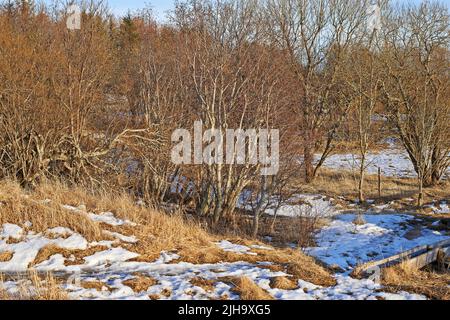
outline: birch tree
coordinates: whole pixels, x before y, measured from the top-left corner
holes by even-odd
[[[231,0],[229,1],[195,1],[179,5],[175,13],[174,22],[185,37],[180,45],[184,47],[182,60],[188,63],[189,81],[195,98],[189,107],[205,129],[217,129],[224,134],[230,129],[244,132],[248,129],[270,129],[273,123],[271,113],[276,107],[276,95],[275,91],[278,71],[272,64],[270,50],[260,43],[262,19],[257,1]],[[260,164],[247,160],[242,163],[229,164],[217,163],[202,164],[196,172],[197,214],[201,216],[211,216],[215,224],[223,217],[229,217],[235,209],[237,201],[245,187],[259,175]],[[244,143],[249,151],[252,143],[249,139]],[[236,157],[237,149],[232,156]]]

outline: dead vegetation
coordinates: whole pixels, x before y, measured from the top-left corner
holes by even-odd
[[[13,252],[7,251],[4,251],[0,252],[0,262],[6,262],[11,260],[13,256]]]
[[[66,227],[82,235],[89,241],[102,240],[102,231],[99,225],[91,220],[86,215],[74,213],[67,210],[63,209],[60,202],[52,201],[46,201],[50,197],[38,198],[36,194],[28,193],[21,189],[17,183],[6,181],[1,181],[0,186],[0,224],[9,223],[16,224],[23,227],[25,222],[31,222],[33,231],[42,233],[52,228],[59,227]],[[55,190],[59,189],[59,186],[54,186]]]
[[[332,286],[336,284],[336,281],[326,269],[318,264],[314,259],[302,253],[298,250],[288,249],[262,250],[252,249],[257,255],[238,254],[233,252],[227,252],[222,250],[216,246],[212,244],[206,247],[182,247],[178,252],[182,261],[190,262],[195,264],[204,263],[219,263],[223,261],[232,262],[237,262],[242,261],[251,263],[266,262],[268,261],[273,263],[273,265],[260,267],[266,267],[274,271],[284,271],[293,276],[293,280],[302,279],[321,286]],[[233,243],[245,245],[249,245],[254,244],[254,241],[245,240],[237,239],[228,239]]]
[[[6,291],[4,287],[5,279],[0,274],[0,300],[68,300],[69,298],[66,292],[62,290],[60,284],[57,279],[50,274],[43,276],[39,276],[36,272],[30,271],[25,279],[15,279],[19,284],[17,289],[12,293]]]
[[[170,289],[166,288],[162,290],[160,294],[160,295],[165,297],[168,298],[172,295],[172,291]]]
[[[148,291],[149,288],[158,284],[158,281],[151,277],[146,276],[138,274],[136,274],[134,278],[123,282],[124,285],[130,287],[134,292],[139,293]]]
[[[89,281],[81,281],[81,283],[80,284],[82,288],[87,289],[93,289],[99,291],[103,291],[107,290],[110,291],[111,289],[111,288],[101,281],[97,280],[91,280]]]
[[[226,278],[218,279],[223,282],[231,284],[233,286],[232,290],[235,294],[239,295],[241,300],[249,300],[253,301],[258,300],[258,301],[265,300],[273,300],[274,298],[266,291],[260,287],[251,279],[247,277],[241,277],[239,278]]]
[[[357,215],[357,216],[353,221],[352,223],[357,226],[361,226],[366,224],[366,222],[363,216],[361,215]]]
[[[214,291],[217,281],[205,279],[200,277],[196,277],[189,280],[189,282],[193,285],[201,288],[207,292],[211,292]]]
[[[22,227],[27,220],[32,223],[31,230],[38,233],[44,233],[49,229],[57,227],[66,227],[83,236],[89,241],[97,241],[111,239],[102,232],[106,229],[128,235],[134,235],[141,241],[134,247],[141,253],[148,256],[157,255],[163,250],[185,244],[197,245],[207,243],[212,238],[197,225],[187,221],[180,215],[167,215],[149,208],[136,205],[130,196],[121,195],[92,195],[80,188],[73,188],[58,184],[43,184],[34,191],[26,192],[17,183],[2,181],[0,185],[0,225],[7,223],[16,224]],[[116,217],[132,221],[139,224],[135,227],[128,226],[112,227],[103,225],[93,221],[83,212],[75,212],[62,208],[68,203],[72,204],[77,207],[88,202],[90,209],[85,208],[92,212],[100,213],[105,211],[114,213]]]
[[[273,265],[263,266],[275,271],[285,271],[293,275],[293,281],[300,279],[324,286],[330,286],[335,284],[335,280],[327,270],[316,263],[314,259],[305,255],[298,250],[286,249],[275,249],[271,250],[251,249],[259,255],[243,255],[231,252],[225,252],[213,243],[224,238],[206,232],[197,222],[187,220],[183,215],[169,215],[137,205],[129,197],[121,196],[113,200],[113,196],[99,195],[97,198],[79,189],[74,189],[58,184],[46,184],[35,192],[26,192],[14,183],[8,182],[3,182],[0,189],[0,199],[3,204],[0,208],[0,224],[7,223],[14,223],[22,225],[24,220],[32,222],[31,230],[37,232],[44,232],[47,228],[60,227],[66,227],[80,233],[89,240],[105,240],[102,230],[104,226],[92,221],[82,214],[70,212],[60,208],[66,201],[76,207],[89,202],[89,211],[98,212],[111,211],[120,218],[140,223],[136,226],[120,226],[112,229],[123,234],[135,235],[140,241],[135,244],[120,244],[124,247],[141,255],[135,260],[153,262],[160,256],[161,251],[170,251],[174,249],[181,256],[180,260],[196,264],[245,261],[251,263],[271,261]],[[91,247],[86,250],[64,250],[54,245],[50,245],[41,249],[30,267],[34,266],[49,259],[52,255],[61,254],[66,260],[65,265],[76,265],[83,264],[85,257],[108,248],[100,246]],[[231,242],[250,246],[254,244],[264,245],[253,240],[246,240],[239,237],[231,237]],[[40,216],[32,215],[27,205],[34,205],[40,207]],[[146,285],[151,283],[143,278],[130,282],[132,286]],[[28,216],[23,214],[29,212]]]
[[[292,279],[285,277],[274,277],[276,278],[272,278],[270,282],[270,287],[272,288],[284,290],[294,290],[298,288],[298,286]]]
[[[185,2],[172,12],[172,23],[160,24],[145,10],[116,21],[109,16],[104,1],[95,1],[83,9],[83,27],[74,38],[68,35],[64,25],[64,7],[37,5],[29,1],[11,1],[0,9],[0,177],[0,226],[5,223],[17,224],[25,230],[43,233],[54,227],[67,227],[92,242],[110,239],[103,231],[108,230],[138,237],[138,244],[119,244],[141,255],[136,261],[154,261],[162,251],[176,250],[183,260],[194,264],[244,261],[252,263],[271,261],[270,269],[289,272],[294,278],[273,280],[273,286],[289,287],[299,278],[325,287],[336,284],[330,272],[297,249],[256,250],[257,256],[225,252],[212,243],[225,237],[236,243],[251,245],[258,236],[271,235],[280,246],[292,243],[304,248],[314,244],[314,233],[322,222],[315,218],[279,219],[275,222],[263,217],[262,201],[284,194],[274,187],[283,184],[300,191],[331,196],[344,208],[357,197],[374,199],[379,204],[395,201],[393,209],[414,210],[432,200],[449,198],[450,182],[440,181],[449,163],[449,93],[448,9],[437,4],[401,8],[386,7],[389,34],[380,32],[378,51],[373,53],[364,36],[366,1],[351,6],[344,0],[322,2],[288,1],[284,6],[278,1],[213,1]],[[248,163],[233,167],[216,163],[202,164],[195,167],[172,162],[170,136],[176,128],[189,128],[200,119],[206,126],[219,129],[278,128],[283,152],[279,174],[273,176],[272,183],[260,178],[261,164]],[[335,150],[338,137],[359,135],[362,159],[369,149],[369,140],[377,138],[369,123],[377,113],[386,118],[386,126],[396,126],[390,132],[400,137],[420,180],[383,178],[379,196],[377,176],[364,176],[364,162],[357,173],[322,169],[324,162]],[[82,251],[63,250],[55,246],[42,248],[30,268],[57,254],[65,256],[67,265],[83,263],[84,257],[107,248],[98,246]],[[110,210],[116,217],[136,222],[136,226],[113,227],[92,221],[86,212],[102,213]],[[248,216],[234,211],[237,201],[248,187],[260,199]],[[245,297],[265,297],[251,280],[243,278],[233,281]],[[356,112],[361,116],[359,133],[345,123]],[[144,289],[151,279],[135,278],[128,283],[137,290]],[[186,177],[181,193],[172,194],[173,184],[181,177]],[[404,32],[415,40],[396,46]],[[158,210],[168,202],[174,207],[169,215]],[[0,261],[10,261],[13,252],[0,252]],[[370,92],[368,108],[356,103]],[[80,211],[65,210],[62,205],[82,206]],[[303,165],[297,170],[298,154],[303,155]],[[350,141],[344,151],[359,149]],[[303,172],[298,181],[291,179],[296,171]],[[24,239],[8,238],[7,244],[17,243]],[[134,202],[137,197],[145,200],[140,207]],[[406,199],[411,197],[419,200],[417,206]],[[316,153],[322,154],[318,162],[313,161]],[[373,68],[365,69],[369,60]]]
[[[84,258],[92,255],[98,252],[104,251],[108,249],[106,246],[96,246],[90,247],[85,250],[72,250],[62,249],[55,245],[48,245],[41,249],[38,253],[34,260],[29,267],[31,268],[47,260],[51,257],[58,254],[62,255],[66,259],[64,263],[67,266],[75,265],[79,265],[85,263]]]
[[[376,204],[386,204],[395,201],[394,208],[401,210],[423,211],[426,214],[426,209],[418,208],[415,202],[409,200],[418,198],[417,185],[416,179],[408,178],[382,177],[381,190],[381,199],[378,194],[378,175],[365,175],[365,195],[366,199],[374,199]],[[359,175],[355,172],[344,170],[335,170],[323,168],[316,178],[313,183],[301,187],[302,192],[314,194],[323,194],[335,198],[335,204],[339,204],[346,209],[348,203],[358,199],[358,187]],[[450,192],[450,181],[443,181],[439,184],[432,187],[428,187],[424,189],[424,205],[428,204],[438,199],[447,199]]]
[[[224,238],[207,233],[199,224],[192,220],[188,221],[180,214],[171,215],[158,212],[135,204],[130,197],[120,196],[115,201],[112,196],[104,195],[94,196],[80,189],[74,189],[58,184],[46,184],[35,192],[26,192],[12,182],[3,182],[1,190],[0,223],[21,223],[31,220],[32,226],[28,229],[39,232],[52,227],[61,226],[76,230],[88,238],[95,239],[93,231],[105,228],[81,215],[57,209],[66,201],[75,207],[88,202],[89,211],[98,212],[111,211],[120,218],[140,222],[138,226],[115,227],[111,229],[126,234],[135,234],[140,240],[137,244],[128,244],[123,246],[142,255],[137,260],[151,262],[158,258],[162,250],[174,249],[181,256],[180,260],[196,264],[245,261],[251,263],[271,261],[273,265],[261,266],[276,271],[283,271],[293,276],[288,278],[283,277],[271,279],[270,287],[288,290],[296,289],[297,280],[301,279],[322,286],[332,286],[337,283],[329,271],[318,264],[314,259],[303,254],[299,250],[285,249],[264,250],[260,249],[251,249],[257,256],[226,252],[217,247],[214,242]],[[423,271],[415,271],[396,269],[387,271],[384,281],[388,291],[405,291],[418,293],[434,299],[448,299],[448,274],[440,274]],[[47,246],[41,250],[30,267],[38,264],[59,253],[66,258],[66,265],[84,264],[83,258],[107,249],[106,247],[93,247],[86,250],[63,250],[55,246]],[[271,297],[248,279],[232,279],[234,290],[245,298],[257,297],[262,299]],[[157,283],[154,279],[141,275],[124,283],[137,292],[143,292]],[[190,280],[192,284],[203,288],[208,292],[213,291],[215,281],[198,278]],[[227,239],[233,243],[250,246],[255,244],[264,245],[253,240],[231,237]],[[41,284],[42,297],[65,298],[54,289],[43,289]],[[27,204],[41,209],[42,216],[25,215]],[[83,286],[98,290],[108,289],[103,283],[83,283]],[[33,298],[29,290],[22,289],[19,299]],[[11,253],[2,252],[0,261],[11,259]],[[170,297],[170,292],[166,290],[159,296]],[[99,230],[98,240],[105,238]],[[90,226],[81,226],[88,221]],[[15,208],[21,208],[18,215]],[[49,278],[54,286],[56,281]]]
[[[429,267],[423,270],[419,270],[415,268],[400,265],[383,270],[382,285],[383,283],[383,291],[396,293],[400,291],[404,291],[423,295],[430,299],[437,300],[450,300],[450,289],[449,285],[450,281],[450,271],[437,271],[433,270]]]

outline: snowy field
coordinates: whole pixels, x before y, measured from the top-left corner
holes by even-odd
[[[417,175],[407,153],[403,150],[391,146],[391,147],[379,152],[369,152],[367,155],[367,161],[366,172],[369,174],[378,174],[378,168],[381,168],[382,174],[387,177],[406,178],[415,178]],[[360,161],[357,155],[349,154],[335,154],[328,157],[324,163],[324,167],[337,170],[348,170],[352,171],[359,170]],[[447,169],[446,177],[450,176],[450,168]],[[316,156],[317,162],[321,156]]]
[[[369,262],[375,260],[380,260],[419,246],[430,244],[444,240],[450,239],[450,237],[438,231],[434,231],[420,226],[424,223],[419,219],[409,215],[391,214],[370,215],[368,214],[362,216],[367,224],[361,225],[352,224],[356,217],[354,214],[337,215],[330,225],[322,229],[317,235],[316,239],[318,247],[309,249],[308,253],[329,265],[337,266],[350,273],[357,265]]]
[[[430,211],[436,214],[450,214],[450,207],[447,201],[443,201],[437,202],[438,201],[433,201],[433,203],[429,205],[424,206],[432,210]]]
[[[293,196],[288,200],[283,202],[278,208],[276,198],[270,200],[270,204],[266,204],[265,214],[272,216],[276,215],[283,217],[297,217],[301,216],[318,217],[329,217],[338,214],[340,208],[334,204],[335,199],[323,195],[307,194],[298,194]],[[246,196],[248,193],[244,192],[239,201],[237,208],[244,209],[250,211],[254,210],[247,200]]]
[[[281,206],[276,212],[277,216],[290,217],[306,216],[317,217],[328,217],[336,215],[339,211],[334,204],[334,199],[321,195],[300,194],[293,197],[289,202],[298,204],[285,204]],[[275,214],[275,210],[270,208],[265,213],[274,216]]]
[[[274,206],[269,206],[265,211],[266,214],[272,216],[276,215],[280,217],[311,217],[330,218],[341,214],[346,213],[350,210],[355,211],[359,210],[358,207],[358,201],[356,198],[354,201],[343,206],[334,198],[321,195],[311,194],[299,194],[294,196],[275,210]],[[376,204],[374,200],[367,199],[368,208],[367,213],[389,213],[398,214],[397,201],[394,200],[384,204]],[[436,201],[436,200],[423,207],[429,210],[429,214],[450,214],[450,206],[446,200]],[[406,198],[401,201],[407,201],[414,205],[417,200],[412,198]],[[247,207],[243,205],[239,207],[251,210],[251,207]],[[341,200],[343,198],[337,197]]]
[[[224,277],[248,277],[276,299],[301,300],[336,299],[425,299],[421,296],[402,292],[397,294],[385,293],[380,285],[368,280],[355,280],[344,274],[336,275],[337,285],[329,288],[320,287],[302,280],[297,283],[298,288],[294,290],[273,289],[269,286],[271,278],[289,275],[284,272],[274,272],[266,267],[273,263],[269,261],[257,263],[240,262],[197,265],[180,261],[176,252],[161,252],[160,257],[152,262],[129,261],[140,256],[136,253],[122,247],[140,240],[134,237],[105,231],[106,235],[113,236],[114,240],[89,243],[84,237],[66,228],[54,228],[40,235],[28,230],[30,223],[26,223],[22,226],[6,224],[0,227],[0,252],[12,252],[12,258],[8,261],[0,262],[0,272],[9,275],[25,273],[38,254],[39,250],[51,244],[67,250],[83,250],[100,245],[107,246],[106,250],[98,252],[84,258],[84,263],[72,265],[76,257],[66,257],[56,253],[33,268],[41,273],[49,271],[59,276],[63,276],[68,279],[62,286],[72,299],[140,299],[147,300],[157,295],[160,299],[239,299],[228,283],[221,281]],[[338,256],[346,253],[358,255],[364,260],[368,242],[377,246],[385,245],[392,240],[394,249],[380,251],[387,254],[401,247],[444,238],[426,231],[423,238],[413,242],[399,241],[401,235],[393,228],[408,219],[405,217],[369,220],[370,224],[353,234],[350,225],[351,216],[342,216],[319,236],[321,248],[311,250],[314,255],[328,262],[338,263],[345,266],[355,262],[357,258],[342,260]],[[258,255],[254,250],[275,250],[265,246],[247,246],[235,244],[224,240],[214,244],[220,249],[243,255]],[[91,213],[87,215],[94,221],[101,221],[112,226],[135,224],[117,218],[111,213],[95,214]],[[138,293],[126,284],[138,276],[154,279],[156,281]],[[23,280],[11,281],[4,281],[3,289],[12,294],[17,293]],[[213,281],[214,285],[210,291],[192,284],[191,280],[198,277]],[[100,280],[101,288],[86,288],[80,283]],[[85,209],[66,206],[66,208],[74,213]],[[382,235],[388,235],[388,240],[381,240]]]

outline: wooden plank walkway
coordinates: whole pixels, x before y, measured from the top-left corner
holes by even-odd
[[[420,269],[441,259],[443,262],[447,260],[450,255],[450,239],[430,245],[426,245],[411,249],[385,259],[380,260],[367,263],[357,268],[356,273],[363,276],[370,276],[373,272],[374,268],[378,268],[382,269],[403,263],[410,266]]]

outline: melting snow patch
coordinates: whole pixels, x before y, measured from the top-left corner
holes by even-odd
[[[367,165],[366,172],[374,175],[378,173],[378,168],[381,168],[383,176],[396,177],[415,178],[417,175],[410,159],[405,151],[391,147],[378,153],[374,152],[369,152],[367,155]],[[327,158],[323,166],[333,169],[353,170],[351,171],[358,170],[360,161],[357,156],[350,154],[336,154]],[[450,175],[450,166],[447,171],[447,175]],[[320,156],[316,156],[316,160],[319,160]]]
[[[244,262],[209,264],[197,265],[185,262],[171,263],[181,257],[175,253],[162,251],[159,259],[153,262],[134,262],[129,260],[138,257],[138,254],[119,247],[96,253],[84,259],[85,263],[81,265],[69,266],[64,266],[65,258],[60,254],[56,254],[35,267],[39,271],[65,272],[76,276],[62,286],[67,291],[71,299],[119,299],[148,300],[150,296],[155,295],[161,299],[188,300],[218,299],[225,297],[229,299],[239,299],[239,296],[233,293],[231,285],[219,279],[227,277],[247,277],[278,299],[287,300],[348,299],[376,299],[380,297],[387,299],[425,299],[421,296],[406,293],[392,294],[380,292],[380,286],[368,280],[356,280],[344,275],[337,277],[338,285],[328,288],[323,288],[299,279],[297,290],[283,290],[270,288],[270,279],[275,277],[289,276],[283,272],[276,272],[264,267],[272,263],[264,262],[256,264]],[[84,247],[85,243],[78,234],[73,233],[71,237],[64,239],[50,240],[38,235],[32,236],[28,235],[23,243],[12,245],[8,245],[8,249],[14,248],[15,253],[12,265],[0,264],[0,270],[6,270],[10,272],[14,266],[18,272],[26,270],[29,262],[33,261],[39,249],[48,244],[55,243],[66,248],[78,246]],[[135,272],[156,280],[156,284],[141,292],[135,292],[123,283],[127,280],[133,279]],[[244,254],[252,254],[249,247],[235,244],[225,240],[216,244],[224,250]],[[192,279],[198,277],[212,281],[213,287],[208,291],[191,283]],[[89,289],[83,288],[77,280],[84,281],[99,281],[105,285],[102,290]],[[3,287],[10,293],[17,291],[20,283],[10,281],[4,283]],[[251,246],[257,248],[268,250],[272,248],[260,246]],[[382,233],[383,228],[375,229],[375,234]],[[6,244],[0,241],[0,250]],[[365,234],[372,234],[366,230]],[[64,231],[61,229],[52,231]]]
[[[60,270],[65,268],[65,259],[61,254],[57,254],[52,256],[47,260],[35,266],[35,270],[49,272]]]
[[[91,219],[96,222],[104,223],[113,226],[121,226],[128,223],[124,221],[115,217],[113,213],[109,212],[107,212],[98,215],[93,213],[88,214]]]
[[[71,229],[62,227],[58,227],[50,229],[45,233],[58,236],[69,236],[74,234],[74,233]]]
[[[348,276],[336,275],[337,285],[333,287],[321,287],[302,280],[298,281],[299,288],[295,290],[289,290],[273,289],[267,284],[262,283],[261,286],[274,296],[276,299],[285,300],[377,300],[377,298],[383,298],[387,300],[426,300],[426,297],[419,295],[402,292],[395,294],[380,292],[382,289],[381,285],[377,284],[370,280],[362,280],[354,279]]]
[[[0,262],[0,271],[7,272],[23,272],[27,271],[28,267],[34,260],[41,249],[49,245],[54,245],[62,249],[73,250],[86,250],[88,246],[88,242],[81,235],[73,233],[71,236],[65,239],[57,238],[59,239],[49,239],[40,234],[29,233],[28,235],[24,236],[24,240],[18,243],[9,244],[8,242],[0,239],[0,251],[8,251],[13,252],[13,257],[8,262]],[[8,225],[6,230],[13,231],[12,234],[18,236],[20,227],[12,225]],[[11,235],[11,232],[7,232],[8,235]]]
[[[223,240],[223,241],[215,243],[215,244],[223,250],[229,252],[233,252],[239,254],[257,255],[256,253],[250,252],[251,248],[248,247],[243,245],[234,244],[226,240]]]
[[[161,252],[160,256],[155,262],[155,263],[159,263],[164,264],[162,263],[167,263],[171,262],[180,258],[180,257],[178,254],[164,251],[162,252]]]
[[[6,239],[10,238],[17,239],[17,240],[21,238],[23,234],[23,229],[20,227],[16,225],[7,223],[3,225],[2,230],[0,233],[0,238],[6,238]]]
[[[294,217],[308,216],[317,217],[325,217],[332,216],[338,213],[338,212],[332,202],[334,200],[327,197],[321,195],[317,195],[299,194],[290,199],[290,202],[295,203],[297,202],[301,204],[282,205],[277,212],[277,216]],[[265,212],[270,215],[274,215],[275,211],[273,209],[269,209]]]
[[[53,243],[54,244],[61,248],[69,250],[86,250],[88,246],[88,242],[85,238],[78,234],[72,234],[69,238],[65,239],[59,239],[52,241]]]
[[[93,267],[105,265],[113,263],[122,262],[135,258],[139,256],[139,254],[131,252],[120,247],[118,248],[114,248],[104,251],[95,253],[94,255],[84,258],[85,262],[85,267]]]
[[[123,242],[128,243],[137,243],[138,241],[138,239],[134,236],[126,236],[119,233],[113,232],[111,232],[106,230],[102,232],[105,234],[111,236]]]
[[[450,214],[450,208],[447,202],[445,201],[443,201],[438,205],[435,204],[426,206],[426,207],[431,209],[434,214]]]
[[[77,208],[72,206],[64,205],[65,206],[61,206],[67,210],[72,211],[78,213],[87,214],[89,218],[93,221],[101,223],[104,223],[113,226],[124,226],[122,225],[136,226],[136,224],[128,220],[123,220],[115,217],[113,213],[111,212],[106,212],[98,214],[92,213],[88,213],[86,212],[86,208],[85,206],[81,206]]]
[[[272,198],[265,209],[265,213],[269,215],[274,215],[288,217],[311,216],[318,216],[325,217],[334,215],[338,213],[337,206],[333,205],[334,199],[322,195],[308,194],[297,194],[289,199],[286,203],[278,207],[278,202],[276,198]],[[253,207],[251,203],[251,199],[252,193],[248,190],[247,190],[241,194],[237,207],[246,210],[252,211]]]
[[[336,265],[350,272],[357,265],[371,261],[386,258],[407,250],[423,245],[435,243],[449,238],[426,228],[422,228],[419,235],[415,239],[407,240],[404,235],[415,228],[410,224],[415,218],[409,215],[364,215],[364,219],[367,223],[363,225],[354,225],[353,222],[357,216],[353,214],[340,215],[328,226],[322,229],[316,236],[318,247],[307,249],[308,253],[316,257],[329,265]]]

